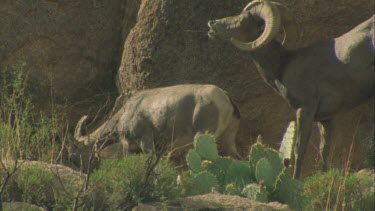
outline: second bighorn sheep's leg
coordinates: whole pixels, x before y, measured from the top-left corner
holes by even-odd
[[[328,169],[328,156],[330,149],[330,145],[332,126],[332,120],[323,120],[325,121],[320,121],[318,124],[320,135],[320,161],[322,164],[323,171],[329,170]]]
[[[311,132],[312,124],[313,126],[314,116],[315,112],[310,109],[303,108],[299,108],[296,113],[296,119],[297,117],[296,126],[297,126],[296,131],[296,140],[294,148],[294,152],[295,160],[293,177],[295,178],[299,178],[301,173],[301,168],[304,157],[307,147]]]

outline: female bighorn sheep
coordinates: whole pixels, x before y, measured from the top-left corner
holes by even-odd
[[[327,168],[326,159],[329,151],[331,120],[335,114],[354,107],[374,96],[374,80],[375,76],[374,67],[374,16],[340,37],[305,48],[291,49],[298,35],[295,23],[285,7],[278,3],[260,0],[249,3],[239,15],[207,22],[210,28],[208,35],[212,37],[219,37],[225,40],[229,40],[234,46],[242,50],[250,51],[253,60],[259,72],[266,82],[284,98],[296,111],[296,139],[294,151],[295,161],[293,177],[299,177],[302,163],[311,131],[313,120],[318,121],[321,135],[320,152],[323,169]],[[283,35],[283,40],[279,39],[279,34]]]
[[[240,158],[236,148],[235,139],[239,126],[240,113],[225,91],[213,85],[179,85],[169,87],[152,89],[138,92],[134,96],[130,97],[117,113],[113,115],[110,119],[90,134],[84,136],[81,134],[83,123],[87,120],[87,116],[83,116],[76,126],[75,135],[75,139],[88,145],[104,139],[110,135],[117,135],[114,137],[119,139],[125,152],[149,152],[155,149],[155,146],[162,143],[166,150],[173,150],[180,149],[177,154],[184,153],[192,143],[196,134],[208,132],[212,134],[218,140],[219,150],[222,155],[228,155],[233,157]],[[178,155],[171,155],[178,159]]]

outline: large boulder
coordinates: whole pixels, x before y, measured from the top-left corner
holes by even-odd
[[[128,35],[124,45],[124,49],[118,74],[118,83],[121,92],[126,92],[149,88],[186,83],[209,83],[217,85],[228,91],[239,106],[242,114],[241,127],[238,138],[238,142],[243,154],[247,154],[250,144],[255,141],[258,134],[262,135],[267,144],[277,148],[289,121],[294,118],[294,114],[288,105],[270,88],[266,85],[257,73],[254,65],[247,52],[240,52],[228,43],[214,42],[207,38],[207,21],[239,13],[249,0],[204,0],[143,0],[138,15],[137,23]],[[285,1],[279,0],[288,6],[291,10],[301,28],[301,40],[297,46],[306,46],[318,41],[338,36],[370,17],[373,12],[374,2],[370,0],[334,0],[330,1],[320,0],[313,0],[299,1],[295,0]],[[365,105],[338,117],[335,123],[334,141],[332,149],[331,160],[336,167],[342,167],[342,163],[347,159],[352,141],[356,139],[351,156],[352,164],[356,167],[363,165],[363,152],[367,147],[356,140],[357,128],[366,128],[363,132],[369,136],[373,127],[369,113],[372,109]],[[305,163],[305,174],[309,173],[317,166],[318,154],[317,140],[318,134],[314,132]]]
[[[102,106],[106,98],[104,92],[116,92],[116,87],[114,81],[122,51],[122,42],[134,24],[139,5],[139,1],[127,0],[94,1],[90,0],[71,1],[45,0],[17,1],[11,0],[1,0],[0,5],[0,67],[7,66],[17,68],[24,64],[23,68],[28,77],[29,87],[27,91],[33,98],[33,102],[38,110],[45,110],[51,108],[51,102],[56,106],[62,105],[67,107],[68,117],[73,125],[80,115],[85,112],[91,107],[96,110]]]

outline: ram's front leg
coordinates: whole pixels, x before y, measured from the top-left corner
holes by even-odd
[[[301,170],[302,162],[303,162],[311,132],[315,111],[314,113],[313,109],[300,108],[297,110],[296,117],[297,119],[296,124],[297,128],[296,129],[296,140],[294,148],[295,163],[294,164],[294,172],[293,177],[295,178],[299,178],[301,174]]]
[[[323,171],[327,171],[328,169],[328,156],[330,149],[331,134],[332,126],[332,121],[330,120],[326,120],[324,121],[320,121],[318,127],[319,125],[320,137],[320,162],[322,163],[322,167]]]

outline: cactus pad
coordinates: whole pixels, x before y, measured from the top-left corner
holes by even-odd
[[[273,192],[276,187],[276,183],[279,176],[282,171],[283,170],[279,171],[279,169],[275,168],[272,165],[267,158],[263,158],[259,160],[256,166],[256,174],[255,172],[256,179],[258,182],[263,181],[266,187],[269,192]]]
[[[248,163],[241,161],[237,160],[233,160],[233,161],[228,168],[225,177],[225,184],[235,183],[238,187],[242,189],[244,187],[248,184],[254,181],[254,178],[252,177],[252,173]]]
[[[220,192],[224,191],[226,183],[225,181],[227,173],[228,170],[230,165],[232,164],[233,160],[228,158],[219,157],[219,158],[214,161],[210,161],[203,164],[203,169],[213,174],[217,179],[219,183],[219,190]]]
[[[242,195],[250,199],[256,200],[262,202],[268,202],[268,194],[267,190],[263,187],[262,187],[257,184],[253,183],[248,185],[243,189],[242,194]]]
[[[218,153],[217,146],[213,137],[210,135],[204,134],[206,135],[200,135],[195,138],[194,145],[195,149],[202,159],[209,160],[213,161],[219,157]]]
[[[277,171],[281,172],[284,167],[284,165],[277,151],[270,148],[266,148],[264,145],[257,143],[252,146],[249,154],[250,166],[251,169],[253,173],[254,178],[255,177],[256,167],[257,164],[260,159],[265,158],[270,162],[271,166],[277,170]]]
[[[293,210],[304,210],[304,209],[307,204],[307,198],[303,195],[304,191],[303,183],[299,181],[292,178],[291,175],[290,169],[286,168],[285,168],[281,174],[279,176],[277,180],[276,189],[274,193],[273,194],[276,199],[281,202],[284,203],[288,204]]]
[[[206,194],[218,189],[218,182],[215,176],[208,172],[202,172],[193,177],[192,186],[193,187],[191,190],[190,195],[193,195]]]
[[[296,130],[294,121],[293,121],[291,122],[290,122],[286,132],[284,134],[283,139],[281,143],[281,145],[279,149],[279,154],[280,158],[284,161],[285,159],[290,160],[292,159],[294,143],[295,143],[295,132]]]
[[[235,183],[231,183],[226,185],[225,186],[223,193],[229,195],[241,195],[241,189],[238,187],[237,187]]]
[[[194,173],[199,173],[201,170],[201,162],[202,162],[201,158],[197,152],[193,149],[190,149],[186,157],[187,164],[190,170]]]

